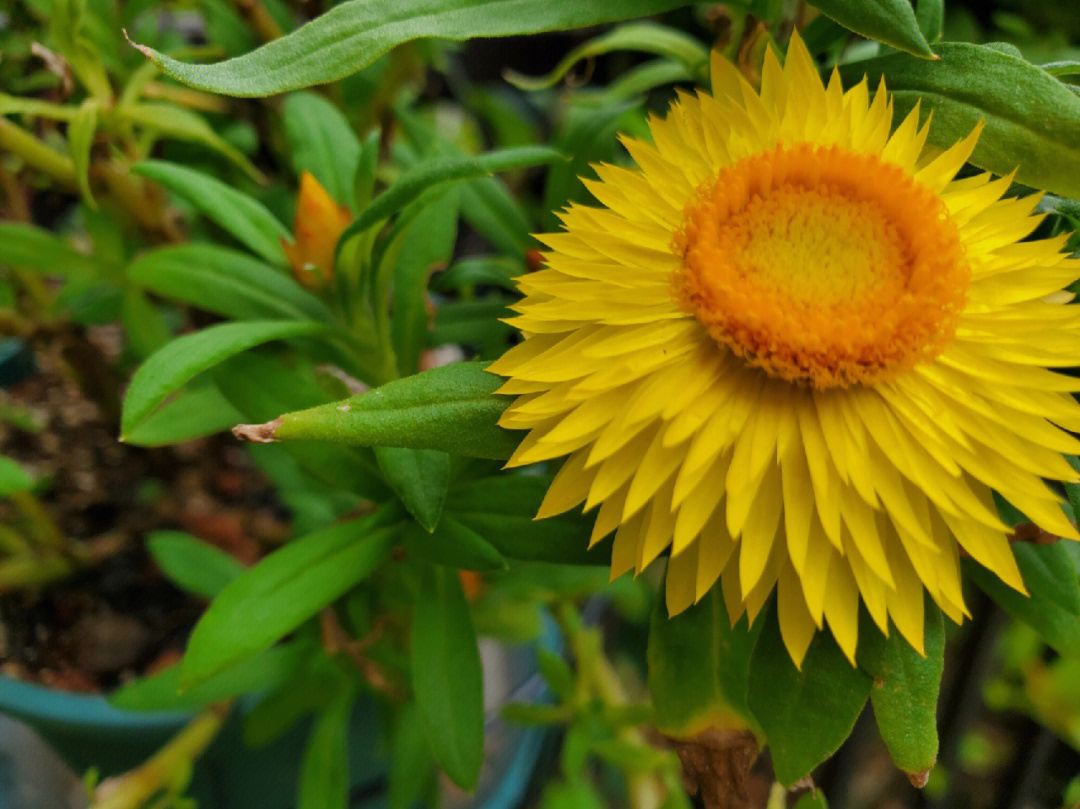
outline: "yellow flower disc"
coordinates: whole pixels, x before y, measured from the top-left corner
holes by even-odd
[[[912,181],[899,167],[867,154],[803,143],[749,157],[721,171],[686,208],[683,228],[676,235],[674,248],[684,261],[672,280],[679,303],[705,326],[714,338],[771,375],[821,388],[886,380],[939,353],[953,335],[970,278],[957,231],[942,201],[928,189]]]
[[[500,392],[517,397],[500,420],[504,427],[528,431],[509,466],[564,458],[539,512],[540,519],[579,506],[595,513],[594,544],[611,536],[612,576],[643,570],[662,554],[667,556],[666,601],[674,616],[720,585],[730,618],[754,620],[775,592],[781,636],[799,665],[816,631],[827,627],[854,663],[861,604],[883,633],[897,631],[919,651],[923,646],[925,593],[956,623],[967,615],[961,584],[961,551],[1020,591],[1025,588],[992,498],[995,491],[1047,531],[1080,540],[1048,481],[1077,481],[1078,475],[1062,454],[1080,454],[1079,379],[1052,370],[1080,364],[1080,305],[1062,305],[1063,289],[1080,277],[1080,263],[1060,253],[1067,236],[1035,240],[1037,195],[1005,199],[1011,180],[983,174],[955,179],[977,143],[979,128],[944,152],[928,145],[917,105],[894,129],[892,103],[882,82],[872,96],[865,81],[845,90],[835,72],[826,86],[797,34],[782,65],[769,50],[756,91],[727,60],[712,55],[712,93],[682,94],[665,117],[649,120],[651,140],[623,139],[637,168],[596,165],[597,180],[584,181],[601,207],[574,205],[561,215],[565,230],[544,235],[546,268],[522,277],[514,322],[526,337],[489,368],[507,379]]]

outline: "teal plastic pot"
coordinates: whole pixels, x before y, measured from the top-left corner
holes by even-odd
[[[0,713],[25,723],[38,733],[78,776],[94,766],[103,778],[120,773],[139,765],[184,727],[193,715],[180,712],[133,712],[116,709],[104,697],[63,692],[0,677]],[[509,702],[542,700],[545,691],[530,648],[510,648],[483,643],[486,682],[486,760],[475,793],[449,793],[444,809],[510,809],[520,804],[534,774],[547,735],[542,730],[511,725],[501,718],[501,707]],[[209,749],[197,761],[188,793],[204,809],[290,809],[295,803],[298,774],[309,727],[303,722],[267,746],[251,749],[241,739],[241,717],[235,712]],[[362,696],[355,707],[349,743],[353,809],[377,809],[385,805],[385,751],[383,747],[385,716],[380,703]],[[0,809],[8,806],[0,782]]]
[[[0,677],[0,713],[22,721],[36,731],[77,775],[93,767],[104,777],[119,774],[142,763],[186,725],[192,715],[178,712],[130,712],[113,708],[104,697],[63,692]],[[308,729],[302,724],[265,747],[254,749],[246,746],[240,736],[240,718],[235,713],[197,763],[188,794],[197,799],[200,809],[239,809],[244,806],[265,809],[289,809],[295,802],[298,771]],[[362,699],[357,703],[350,742],[350,766],[355,795],[372,794],[380,791],[386,763],[372,755],[382,737],[383,717],[377,702]]]

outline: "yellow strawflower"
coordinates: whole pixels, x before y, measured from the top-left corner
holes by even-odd
[[[759,93],[720,55],[712,55],[712,93],[682,94],[665,118],[649,121],[653,142],[623,139],[638,169],[601,165],[589,189],[604,207],[573,206],[562,215],[565,232],[544,235],[547,269],[521,277],[516,323],[526,337],[490,368],[509,379],[500,391],[517,396],[500,423],[529,432],[510,461],[511,467],[566,456],[537,517],[547,517],[583,503],[597,511],[593,542],[613,532],[612,576],[643,569],[669,548],[666,597],[671,615],[686,609],[719,580],[730,616],[755,618],[775,588],[784,642],[797,665],[824,622],[854,663],[860,598],[883,633],[893,624],[916,649],[923,650],[923,589],[957,623],[965,616],[959,556],[964,551],[1019,591],[1024,586],[990,492],[994,489],[1041,526],[1059,535],[1080,539],[1045,481],[1078,479],[1061,453],[1079,453],[1080,407],[1071,395],[1080,380],[1047,369],[1080,364],[1080,308],[1043,300],[1080,277],[1080,263],[1060,253],[1066,237],[1024,241],[1042,219],[1032,213],[1038,198],[1002,199],[1011,178],[955,177],[973,150],[981,127],[944,152],[928,146],[917,108],[891,133],[892,104],[882,84],[871,100],[866,80],[845,92],[835,72],[825,87],[804,44],[794,35],[783,67],[767,52]]]

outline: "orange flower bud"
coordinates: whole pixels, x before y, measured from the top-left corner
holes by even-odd
[[[313,175],[306,171],[301,176],[294,228],[294,238],[292,242],[282,238],[282,247],[292,266],[296,278],[304,285],[310,288],[324,287],[333,278],[335,246],[342,232],[352,219],[352,215],[347,207],[338,205]]]

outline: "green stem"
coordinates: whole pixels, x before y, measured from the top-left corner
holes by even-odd
[[[66,554],[70,548],[69,542],[65,535],[60,531],[46,509],[34,495],[26,491],[14,493],[9,497],[27,521],[27,533],[32,540],[43,546]]]
[[[785,809],[786,803],[787,789],[777,782],[774,782],[771,787],[766,809]]]
[[[70,560],[59,556],[51,556],[43,559],[23,558],[0,562],[0,593],[18,589],[39,587],[65,579],[75,571],[76,567]]]
[[[0,150],[8,151],[21,157],[25,162],[73,190],[77,190],[78,186],[74,165],[72,160],[40,142],[37,138],[0,115]]]
[[[229,714],[230,704],[223,703],[212,706],[193,720],[176,736],[141,766],[122,775],[104,780],[95,790],[90,809],[138,809],[156,794],[182,782],[185,774],[214,738]]]
[[[27,540],[17,531],[13,528],[5,524],[0,523],[0,550],[11,556],[30,556],[32,552],[31,546]]]

